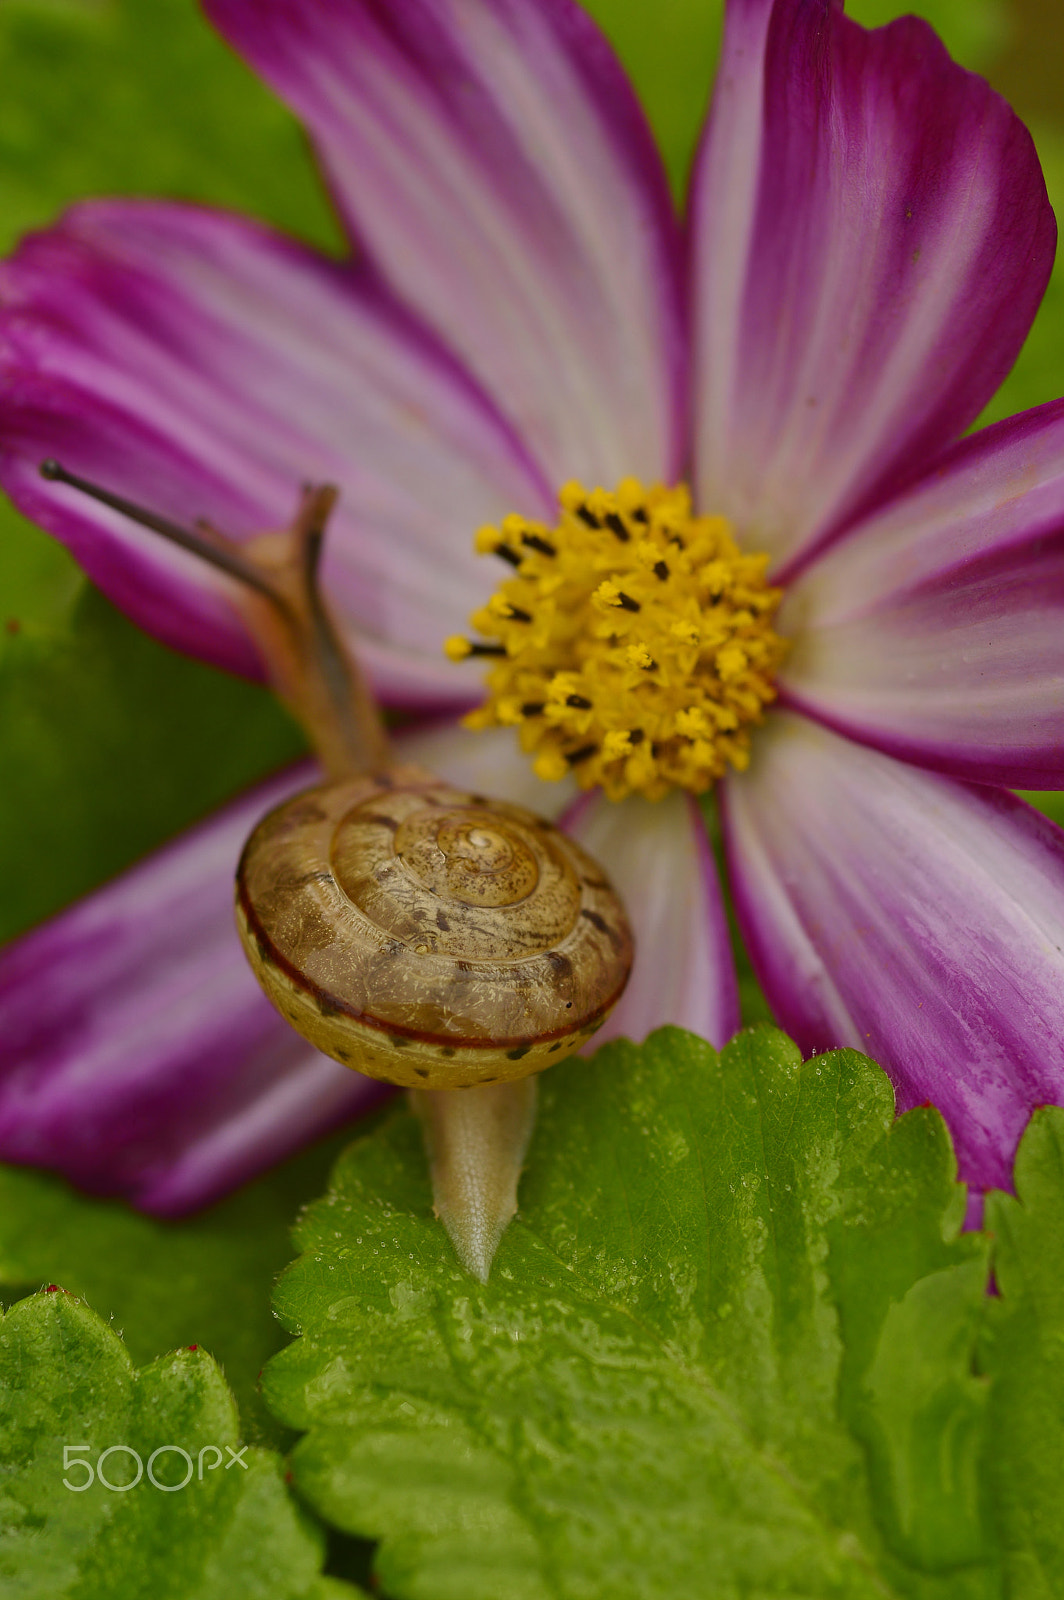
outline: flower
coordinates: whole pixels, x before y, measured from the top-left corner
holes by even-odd
[[[0,273],[0,479],[20,507],[64,541],[109,596],[158,638],[235,671],[261,671],[224,578],[36,472],[45,456],[182,522],[203,515],[239,538],[284,521],[300,480],[335,481],[342,489],[324,580],[384,701],[443,716],[478,700],[476,662],[447,668],[438,654],[485,588],[469,547],[475,529],[515,516],[549,529],[565,484],[618,495],[627,481],[668,492],[689,476],[698,515],[722,519],[741,556],[762,552],[782,600],[775,625],[788,644],[764,725],[719,785],[725,844],[741,927],[776,1015],[806,1049],[855,1044],[885,1063],[904,1107],[931,1097],[950,1122],[964,1178],[1001,1185],[1030,1108],[1064,1091],[1064,836],[1009,793],[1009,786],[1064,786],[1061,604],[1064,573],[1064,403],[962,438],[1012,364],[1043,294],[1054,251],[1055,227],[1029,135],[987,84],[953,64],[928,26],[910,17],[866,33],[829,0],[728,0],[721,68],[680,231],[645,121],[606,41],[570,0],[206,0],[213,22],[304,120],[358,256],[340,265],[240,218],[176,203],[89,202],[25,243]],[[164,1211],[200,1202],[360,1105],[373,1090],[285,1035],[238,961],[226,880],[242,832],[294,775],[258,792],[9,949],[0,966],[0,1155],[45,1163]],[[566,823],[610,869],[628,902],[642,952],[614,1032],[680,1022],[721,1043],[739,1022],[720,891],[694,797],[608,799],[595,789],[571,806]],[[441,721],[409,747],[439,770],[557,814],[573,791],[540,783],[505,727],[477,736]],[[715,711],[680,705],[677,738],[704,738]],[[609,728],[614,775],[634,754],[624,727]],[[623,606],[624,587],[603,572],[599,608]],[[631,671],[651,653],[634,639]]]

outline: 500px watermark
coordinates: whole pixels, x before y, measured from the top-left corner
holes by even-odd
[[[238,1464],[245,1472],[250,1468],[243,1458],[249,1446],[245,1445],[236,1450],[229,1446],[204,1445],[194,1457],[182,1447],[174,1444],[164,1444],[153,1450],[146,1463],[136,1450],[125,1444],[114,1444],[99,1452],[94,1464],[88,1457],[93,1448],[90,1444],[64,1445],[63,1458],[63,1473],[84,1473],[79,1482],[64,1475],[62,1481],[66,1488],[74,1492],[84,1492],[96,1481],[111,1492],[123,1493],[137,1486],[145,1476],[153,1487],[163,1492],[175,1492],[186,1487],[195,1477],[202,1482],[205,1471],[215,1471],[224,1463],[223,1449],[230,1459],[224,1462],[225,1472]],[[161,1481],[155,1470],[157,1462],[162,1469],[162,1458],[183,1457],[184,1475],[176,1482]],[[170,1459],[167,1477],[177,1469],[177,1462]],[[105,1463],[116,1457],[113,1468],[105,1472]],[[120,1476],[126,1481],[114,1481]],[[119,1465],[121,1459],[124,1470]]]

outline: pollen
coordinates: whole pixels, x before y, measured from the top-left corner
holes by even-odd
[[[775,677],[787,647],[772,626],[783,592],[767,583],[768,556],[740,551],[726,518],[693,514],[687,486],[644,486],[627,478],[611,491],[569,483],[559,492],[559,521],[552,527],[514,515],[475,534],[476,551],[501,556],[513,571],[470,620],[480,639],[449,638],[444,651],[455,662],[474,654],[491,658],[486,702],[464,719],[469,727],[514,726],[541,779],[554,780],[573,772],[584,789],[600,785],[612,800],[637,792],[655,800],[677,787],[699,794],[711,788],[730,766],[742,771],[750,760],[750,734],[775,696]]]

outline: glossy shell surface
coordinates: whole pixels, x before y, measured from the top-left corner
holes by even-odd
[[[247,843],[237,877],[237,922],[253,971],[278,1009],[318,1049],[371,1076],[412,1088],[457,1088],[522,1077],[554,1063],[581,1046],[600,1026],[622,993],[632,962],[632,939],[622,906],[597,864],[568,836],[521,807],[456,790],[443,782],[404,777],[401,770],[319,787],[287,802],[264,818]]]

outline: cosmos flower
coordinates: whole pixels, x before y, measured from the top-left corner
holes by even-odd
[[[725,918],[696,794],[716,783],[733,894],[745,940],[776,1016],[806,1050],[853,1044],[884,1062],[904,1107],[931,1098],[950,1122],[964,1176],[978,1186],[1007,1183],[1014,1143],[1033,1105],[1064,1098],[1064,835],[1008,790],[1063,786],[1064,404],[963,437],[1015,360],[1051,271],[1056,229],[1030,138],[1006,105],[912,17],[866,33],[829,0],[729,0],[719,76],[680,229],[643,115],[605,39],[569,0],[206,0],[214,23],[305,123],[352,243],[354,262],[335,263],[237,216],[167,202],[91,201],[24,243],[0,272],[0,479],[20,508],[66,543],[93,579],[141,626],[175,647],[248,676],[263,670],[225,577],[37,472],[44,456],[184,524],[204,516],[239,539],[285,522],[301,481],[333,481],[342,493],[323,567],[327,592],[384,702],[438,719],[403,748],[447,776],[566,818],[625,894],[639,943],[635,977],[610,1030],[640,1037],[659,1022],[678,1022],[721,1043],[739,1023]],[[246,973],[231,925],[229,878],[244,832],[306,772],[283,775],[10,948],[0,963],[0,1156],[45,1164],[164,1212],[200,1203],[366,1103],[378,1091],[288,1034]],[[493,601],[472,539],[517,564]],[[452,719],[483,701],[480,660],[446,664],[451,656],[490,656],[489,696],[473,733]]]

